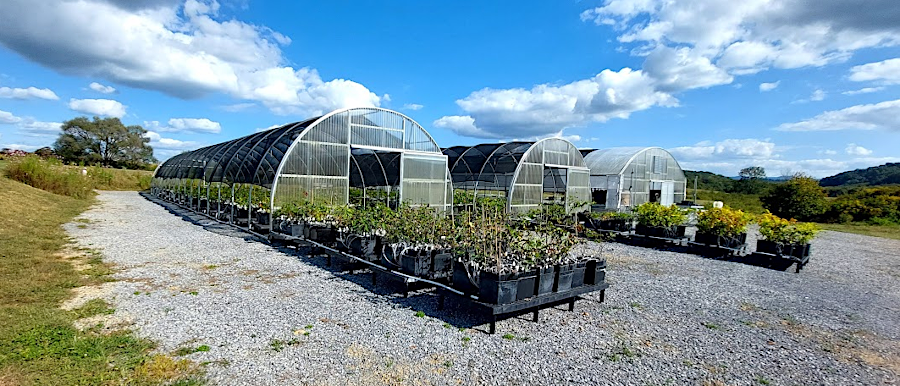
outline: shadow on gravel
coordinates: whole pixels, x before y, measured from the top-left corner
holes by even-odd
[[[311,247],[273,242],[249,233],[232,225],[222,223],[169,202],[161,200],[148,194],[140,193],[144,198],[163,207],[169,212],[212,233],[246,240],[267,243],[280,252],[291,255],[304,262],[329,272],[336,277],[354,283],[365,289],[356,293],[372,303],[383,303],[387,301],[408,309],[412,312],[420,311],[430,317],[441,320],[456,328],[472,328],[490,323],[490,317],[487,313],[473,312],[470,301],[451,294],[446,295],[443,309],[439,308],[439,295],[435,288],[424,283],[412,283],[407,287],[403,281],[397,277],[387,274],[373,271],[356,262],[351,263],[339,258],[331,258],[331,266],[324,254],[313,251]],[[487,328],[478,330],[488,332]]]

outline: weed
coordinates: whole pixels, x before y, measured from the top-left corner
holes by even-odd
[[[446,322],[444,324],[443,322],[443,327],[449,329],[453,327],[450,323]]]
[[[173,354],[176,356],[184,356],[192,354],[198,352],[207,352],[211,350],[210,346],[206,345],[202,345],[196,348],[190,347],[183,347],[176,350]]]
[[[516,338],[515,335],[509,333],[502,335],[502,338],[508,340],[512,340]]]
[[[720,330],[721,328],[720,326],[714,323],[710,322],[703,322],[702,325],[707,328],[709,329],[716,330]]]
[[[188,293],[191,295],[197,296],[199,294],[198,291],[192,291]]]
[[[453,366],[453,362],[449,360],[445,361],[444,360],[443,365],[444,367],[449,368]]]
[[[304,327],[304,328],[308,330],[313,328],[314,326],[310,324],[309,324]]]
[[[72,311],[73,315],[76,319],[80,319],[102,314],[106,315],[114,313],[114,309],[110,308],[108,303],[106,301],[99,299],[92,299],[79,308]]]
[[[274,339],[270,342],[270,346],[274,351],[279,352],[283,350],[287,346],[295,346],[301,343],[298,339],[295,338],[288,341],[284,341],[279,339]]]
[[[763,385],[767,385],[771,384],[771,381],[767,379],[760,375],[758,375],[755,380],[756,380],[756,382]]]
[[[462,337],[461,339],[464,344],[470,342],[471,340],[471,338],[467,336]]]
[[[422,311],[416,311],[415,316],[416,317],[422,318],[425,317],[425,313]]]

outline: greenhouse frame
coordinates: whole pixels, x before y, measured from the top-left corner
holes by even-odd
[[[506,199],[508,211],[515,213],[525,213],[548,203],[564,204],[569,212],[578,208],[576,204],[588,202],[590,198],[589,171],[580,152],[571,142],[558,138],[549,138],[533,142],[516,142],[483,144],[472,146],[459,146],[448,148],[443,151],[448,157],[454,190],[470,192],[474,196],[492,196]]]
[[[595,150],[582,150],[584,161],[590,171],[591,198],[594,210],[620,211],[648,202],[658,202],[663,205],[670,205],[684,201],[685,197],[686,179],[683,171],[675,158],[667,151],[658,147],[621,147]]]
[[[151,190],[153,194],[177,201],[222,220],[246,226],[251,230],[269,231],[273,211],[288,203],[304,201],[327,205],[366,205],[374,201],[396,207],[401,203],[424,205],[446,210],[452,205],[452,192],[447,159],[431,136],[416,122],[403,114],[382,108],[367,107],[340,109],[319,117],[286,125],[174,156],[158,167],[153,176]]]

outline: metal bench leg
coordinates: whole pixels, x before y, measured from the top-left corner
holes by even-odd
[[[489,334],[494,334],[496,331],[496,319],[497,319],[496,315],[492,315],[489,329]]]
[[[377,281],[376,277],[377,273],[376,270],[373,269],[372,272],[372,285],[375,286],[376,286]]]
[[[533,315],[532,320],[534,322],[538,322],[539,320],[539,308],[533,311]]]
[[[574,311],[575,303],[575,297],[572,297],[569,302],[568,312],[569,311]]]
[[[600,291],[600,300],[599,298],[600,303],[603,303],[605,300],[605,289]]]
[[[438,310],[442,310],[444,309],[444,305],[445,297],[443,293],[439,293],[438,296]]]

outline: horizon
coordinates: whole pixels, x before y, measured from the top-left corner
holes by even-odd
[[[570,140],[579,148],[658,146],[671,152],[684,169],[734,176],[745,166],[763,166],[771,178],[801,172],[819,178],[900,161],[896,148],[900,118],[900,13],[890,0],[873,0],[859,6],[836,0],[817,2],[814,8],[799,0],[781,1],[775,7],[762,0],[754,0],[737,7],[724,0],[694,2],[630,1],[503,2],[373,3],[346,5],[305,1],[276,5],[246,0],[201,1],[195,0],[86,0],[75,2],[11,0],[0,3],[0,147],[31,151],[52,144],[59,133],[59,123],[79,116],[119,117],[126,125],[143,125],[160,162],[179,153],[347,107],[375,106],[399,111],[421,124],[442,147],[556,136]],[[83,15],[93,15],[93,23],[83,22]]]

